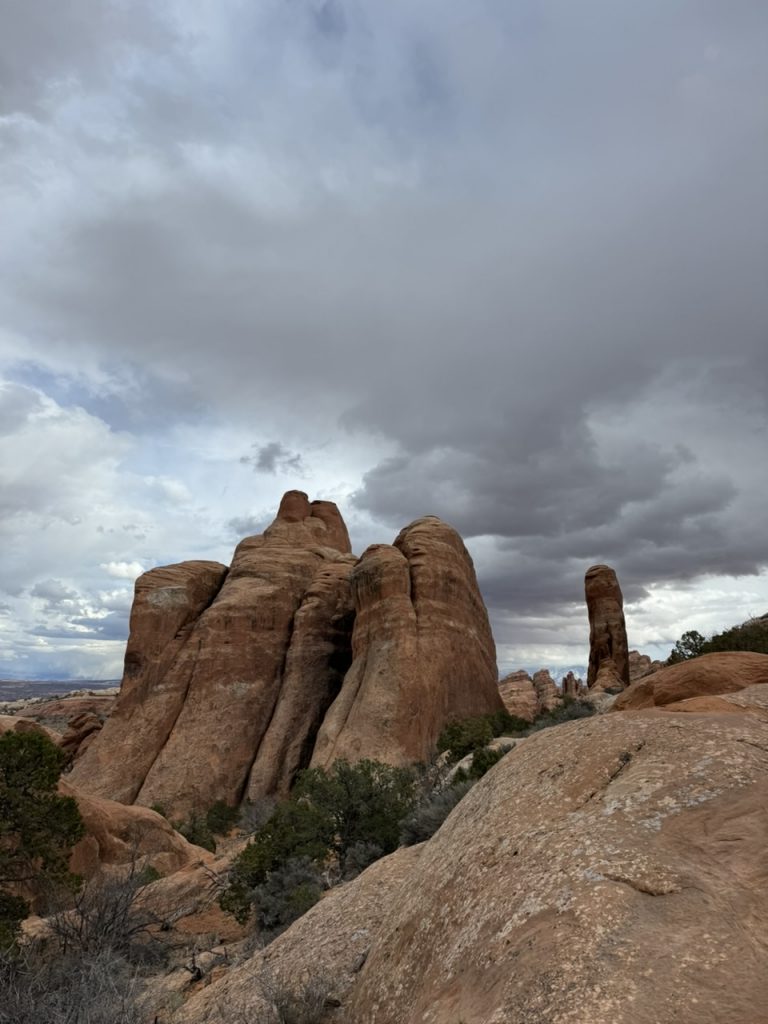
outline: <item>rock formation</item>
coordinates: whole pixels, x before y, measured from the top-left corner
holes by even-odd
[[[533,675],[533,685],[536,692],[540,712],[552,711],[560,705],[562,701],[562,697],[557,685],[548,670],[544,669],[540,669]]]
[[[512,716],[531,722],[537,717],[540,711],[538,697],[531,678],[525,670],[519,670],[506,675],[499,683],[499,691],[506,710]]]
[[[665,706],[695,698],[708,697],[736,692],[747,687],[768,683],[768,655],[749,652],[724,652],[708,654],[666,667],[634,683],[616,698],[611,711],[623,711]]]
[[[629,673],[630,683],[653,673],[664,667],[664,662],[653,660],[650,656],[642,654],[635,650],[631,650],[628,655]]]
[[[285,494],[274,523],[261,535],[247,538],[238,545],[230,569],[216,562],[191,562],[150,570],[137,580],[122,688],[112,714],[72,769],[72,782],[90,793],[124,802],[158,806],[178,820],[222,800],[231,805],[288,790],[297,771],[310,763],[328,766],[334,759],[371,757],[397,764],[427,759],[446,721],[502,709],[496,684],[495,647],[469,555],[457,533],[434,516],[419,520],[401,532],[393,546],[375,545],[356,564],[342,518],[332,502],[312,502],[296,491]]]
[[[431,753],[440,731],[448,721],[504,709],[497,684],[494,642],[471,560],[457,532],[436,517],[430,516],[415,521],[398,535],[393,546],[377,544],[367,549],[352,571],[351,584],[356,616],[352,640],[353,661],[338,697],[329,710],[319,732],[312,760],[313,766],[326,767],[336,758],[357,759],[368,757],[394,763],[425,761]]]
[[[585,695],[586,691],[586,686],[581,678],[578,677],[570,670],[563,678],[561,682],[563,696],[568,698],[575,699]]]
[[[74,797],[87,834],[73,848],[70,860],[70,870],[85,878],[101,873],[124,869],[132,864],[139,870],[149,866],[161,874],[170,874],[186,867],[213,859],[210,853],[191,844],[174,830],[162,816],[145,807],[130,806],[86,794],[72,784],[66,776],[60,780],[58,787],[60,795]]]
[[[587,685],[590,690],[617,692],[629,685],[628,647],[623,609],[623,599],[615,571],[607,565],[596,565],[588,569],[585,578],[585,589],[590,628],[590,649]]]

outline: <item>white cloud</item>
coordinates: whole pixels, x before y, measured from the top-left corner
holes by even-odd
[[[100,568],[113,578],[122,579],[134,580],[145,571],[141,563],[135,561],[131,562],[114,562],[101,563]]]

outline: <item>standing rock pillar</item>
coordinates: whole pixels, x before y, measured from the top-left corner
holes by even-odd
[[[590,627],[590,648],[587,686],[590,691],[597,690],[617,692],[629,686],[629,670],[628,647],[623,607],[623,597],[615,571],[607,565],[595,565],[587,570],[585,578],[585,591]]]

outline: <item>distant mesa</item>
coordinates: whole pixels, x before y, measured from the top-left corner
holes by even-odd
[[[102,728],[87,733],[88,744],[68,778],[83,791],[127,804],[162,805],[168,815],[182,818],[222,800],[229,804],[287,792],[300,768],[368,757],[396,764],[426,760],[447,721],[501,710],[493,638],[470,556],[457,532],[435,516],[423,517],[401,531],[393,545],[374,545],[356,560],[341,513],[333,502],[311,501],[300,491],[285,494],[274,522],[262,533],[239,542],[230,567],[215,562],[193,561],[150,570],[136,581],[122,686],[113,711]],[[94,722],[76,723],[89,730]]]

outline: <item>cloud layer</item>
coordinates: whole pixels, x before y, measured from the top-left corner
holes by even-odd
[[[504,664],[584,664],[583,572],[595,560],[615,564],[631,604],[637,643],[666,645],[685,628],[718,628],[768,604],[764,518],[768,413],[768,229],[765,36],[768,14],[762,4],[569,2],[373,4],[352,0],[132,4],[87,0],[56,7],[33,0],[8,13],[0,46],[0,194],[4,241],[0,247],[0,450],[3,456],[4,650],[0,673],[118,671],[131,573],[176,557],[227,557],[237,534],[262,527],[288,486],[340,500],[358,548],[428,511],[440,514],[470,538]]]

